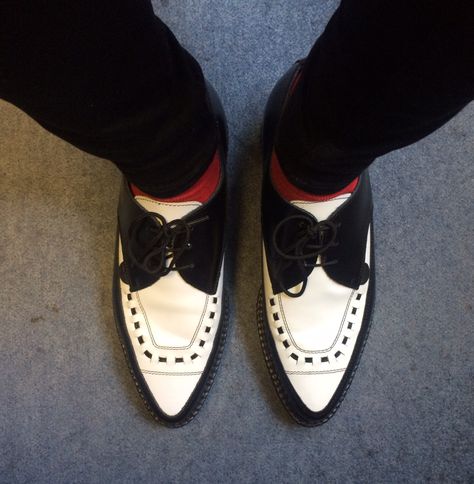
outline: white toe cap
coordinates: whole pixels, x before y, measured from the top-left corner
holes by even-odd
[[[177,375],[144,373],[144,377],[149,389],[158,405],[163,412],[170,417],[178,415],[187,403],[197,384],[201,377],[201,374],[185,374]]]
[[[344,370],[331,373],[303,374],[288,374],[288,377],[295,390],[302,401],[311,412],[319,412],[325,409],[329,403],[337,389],[344,374]]]

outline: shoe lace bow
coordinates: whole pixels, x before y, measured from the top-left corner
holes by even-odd
[[[276,252],[280,257],[280,263],[277,269],[277,278],[285,294],[294,298],[299,297],[306,291],[308,275],[306,276],[307,268],[324,267],[337,264],[338,260],[327,261],[324,254],[329,248],[338,246],[338,242],[336,241],[338,229],[341,224],[326,220],[319,222],[307,215],[299,214],[289,216],[280,221],[274,230],[272,240],[273,246]],[[301,289],[297,293],[293,293],[284,287],[282,280],[283,273],[295,262],[304,276]],[[293,229],[295,221],[297,224],[297,229],[294,233],[294,238],[285,247],[281,247],[279,240],[282,231],[288,224],[292,224],[289,228]]]
[[[182,219],[177,219],[169,222],[160,214],[153,212],[147,212],[138,217],[131,225],[129,231],[129,244],[128,251],[133,264],[149,274],[160,277],[166,276],[172,271],[180,271],[193,268],[195,264],[179,265],[180,260],[184,253],[192,248],[190,241],[191,233],[195,226],[208,220],[207,216],[188,222]]]

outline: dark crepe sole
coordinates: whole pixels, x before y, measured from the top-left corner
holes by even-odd
[[[266,364],[276,391],[279,398],[290,415],[298,424],[308,427],[315,427],[326,423],[335,413],[341,404],[351,384],[359,364],[361,356],[366,344],[372,323],[372,316],[375,299],[375,283],[373,229],[373,220],[371,226],[371,260],[370,283],[367,295],[367,300],[359,336],[351,359],[339,387],[328,405],[323,411],[316,414],[307,409],[296,394],[281,364],[269,327],[263,295],[264,291],[262,286],[259,292],[257,303],[257,319],[258,333]]]
[[[167,417],[158,407],[139,369],[135,354],[128,335],[123,314],[118,269],[118,248],[116,246],[113,288],[113,301],[114,317],[121,346],[126,358],[127,364],[138,392],[144,402],[146,407],[154,419],[162,425],[172,428],[179,428],[191,422],[200,410],[210,391],[220,364],[226,340],[228,328],[228,307],[227,298],[223,295],[222,312],[217,333],[214,340],[213,349],[201,380],[184,409],[178,416],[171,418]]]

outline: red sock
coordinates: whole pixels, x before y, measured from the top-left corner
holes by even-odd
[[[352,193],[355,189],[358,182],[358,177],[347,186],[341,190],[335,193],[327,195],[319,195],[307,192],[300,189],[291,183],[284,174],[275,152],[272,154],[271,167],[271,177],[273,185],[280,195],[287,201],[295,200],[321,202],[330,200],[340,195]]]
[[[133,196],[145,196],[151,199],[163,202],[174,203],[193,201],[204,203],[207,202],[216,190],[220,179],[221,168],[220,157],[217,151],[213,159],[213,160],[203,175],[198,180],[195,184],[184,192],[176,196],[168,198],[161,198],[152,196],[144,192],[134,185],[130,184]]]

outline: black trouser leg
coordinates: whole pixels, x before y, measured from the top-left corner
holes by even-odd
[[[474,98],[474,3],[470,0],[342,0],[341,4],[307,58],[302,77],[282,121],[276,149],[283,169],[293,183],[303,189],[323,194],[332,193],[344,187],[360,174],[376,157],[419,140],[441,126]]]
[[[204,79],[199,65],[179,44],[171,32],[154,14],[149,0],[83,0],[77,1],[55,0],[0,0],[0,97],[19,107],[50,131],[83,150],[113,161],[128,179],[144,190],[156,195],[169,196],[185,190],[203,173],[211,159],[216,146],[216,128],[206,100]]]

